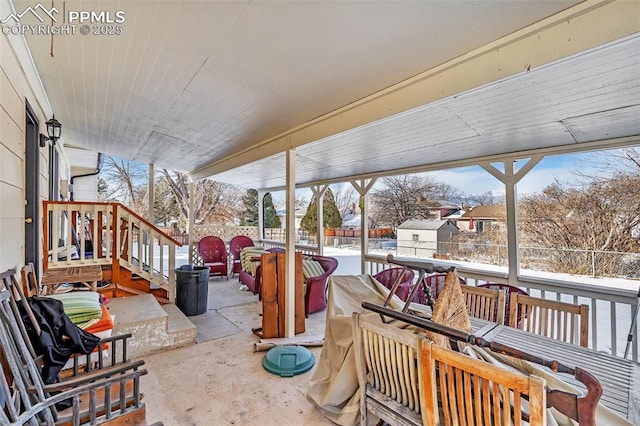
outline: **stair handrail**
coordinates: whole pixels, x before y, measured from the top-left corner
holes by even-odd
[[[131,209],[119,203],[114,203],[113,215],[114,225],[114,247],[118,247],[118,256],[113,256],[113,281],[120,282],[120,270],[118,266],[122,266],[152,283],[167,290],[169,301],[174,302],[176,294],[175,267],[175,247],[181,247],[182,244],[141,216]],[[138,234],[144,238],[145,231],[152,242],[148,246],[147,262],[145,262],[142,244],[138,243],[138,265],[133,264],[133,239],[128,237],[138,230]],[[164,260],[163,252],[165,244],[169,246],[168,253],[169,257],[167,283],[164,282],[163,266]],[[158,239],[160,251],[160,263],[159,268],[155,268],[153,252],[153,239]],[[126,246],[123,246],[125,242],[120,240],[123,236],[121,226],[124,220],[126,228]],[[154,274],[155,269],[160,271],[158,275]],[[128,255],[123,256],[123,252]]]
[[[115,206],[113,207],[121,208],[129,214],[134,216],[134,217],[142,222],[146,225],[153,229],[156,233],[160,234],[164,238],[170,241],[177,246],[182,247],[183,245],[182,243],[175,239],[171,236],[155,225],[150,222],[128,207],[119,202],[117,203],[109,203]]]

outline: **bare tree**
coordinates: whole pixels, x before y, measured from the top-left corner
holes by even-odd
[[[144,200],[147,195],[147,182],[148,178],[147,169],[140,164],[116,157],[106,156],[104,162],[101,172],[101,177],[106,185],[100,193],[102,201],[117,201],[141,213],[142,207],[146,211]]]
[[[148,168],[141,164],[124,159],[110,156],[106,156],[98,180],[98,200],[103,201],[114,201],[119,202],[130,208],[143,217],[148,217],[149,212],[148,199]]]
[[[331,187],[336,205],[337,206],[341,216],[344,218],[347,214],[352,213],[356,211],[357,202],[358,198],[357,194],[354,188],[349,184],[344,184],[332,185]]]
[[[479,194],[475,194],[471,196],[463,197],[467,200],[467,204],[474,206],[485,205],[494,205],[503,203],[503,196],[497,196],[490,192],[486,192]]]
[[[430,177],[424,177],[413,175],[403,175],[399,176],[386,177],[380,180],[382,187],[371,191],[372,211],[372,216],[376,223],[392,226],[396,226],[410,219],[428,219],[433,217],[428,210],[439,206],[439,201],[447,200],[456,195],[457,191],[449,185],[438,181]]]
[[[640,204],[636,195],[640,192],[640,176],[620,173],[610,178],[602,179],[593,178],[584,188],[568,188],[558,183],[549,186],[540,193],[527,196],[520,201],[520,227],[524,241],[536,242],[539,246],[564,250],[550,251],[545,254],[546,260],[559,271],[580,274],[589,274],[593,263],[597,261],[599,270],[612,274],[621,273],[622,259],[618,256],[603,256],[596,260],[583,250],[591,250],[601,252],[636,252],[639,248],[638,242],[633,233],[640,225]],[[581,251],[570,251],[573,249],[581,249]]]
[[[205,179],[196,182],[195,195],[194,217],[197,224],[210,223],[224,224],[232,222],[239,216],[242,209],[242,202],[243,192],[235,186],[211,180]],[[180,211],[184,218],[188,218],[189,208],[189,187],[187,175],[162,169],[163,177],[171,189],[171,191],[176,198]]]

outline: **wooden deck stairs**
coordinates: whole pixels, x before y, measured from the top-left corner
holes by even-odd
[[[98,289],[99,293],[103,294],[107,297],[111,298],[126,297],[136,295],[140,295],[149,294],[153,295],[160,304],[167,304],[171,303],[168,297],[168,291],[164,288],[158,286],[152,283],[147,279],[138,275],[132,271],[123,266],[119,266],[119,277],[116,283],[113,278],[112,266],[103,266],[103,281],[106,285],[102,286]]]
[[[134,336],[129,342],[129,356],[134,357],[195,343],[196,327],[174,304],[176,292],[175,255],[177,247],[183,245],[120,203],[104,203],[45,201],[43,223],[44,245],[48,250],[43,262],[44,270],[99,265],[102,271],[102,279],[97,290],[110,299],[109,309],[114,318],[114,333],[130,333]]]
[[[44,237],[44,245],[48,250],[43,263],[43,270],[94,265],[100,265],[103,273],[102,283],[109,283],[98,290],[110,298],[115,298],[136,295],[151,294],[162,304],[174,303],[176,294],[175,269],[175,249],[182,244],[128,208],[118,203],[103,203],[56,201],[44,201],[43,233]]]

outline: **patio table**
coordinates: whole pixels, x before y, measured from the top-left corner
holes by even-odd
[[[600,402],[634,424],[640,424],[640,366],[633,361],[618,357],[602,352],[556,340],[517,329],[502,325],[497,325],[482,337],[486,340],[503,344],[545,358],[558,361],[568,366],[579,366],[592,374],[601,382],[603,393]],[[563,374],[562,379],[573,386],[585,391],[584,386],[573,377]]]

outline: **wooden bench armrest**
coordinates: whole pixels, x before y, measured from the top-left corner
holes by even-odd
[[[143,359],[124,364],[120,364],[103,368],[98,370],[92,370],[86,373],[72,376],[57,383],[45,385],[43,387],[45,392],[55,392],[64,391],[71,388],[83,385],[87,383],[103,380],[116,375],[121,375],[130,371],[137,371],[144,363]],[[36,388],[31,386],[27,388],[29,393],[36,393]]]
[[[97,364],[97,369],[104,368],[105,364],[108,366],[127,363],[129,360],[127,354],[127,339],[133,337],[131,333],[117,335],[103,338],[102,337],[95,348],[102,348],[89,354],[72,354],[70,358],[73,362],[73,367],[64,371],[70,371],[72,376],[85,372],[79,368],[89,365],[89,370],[91,370],[91,356],[96,353],[98,357]],[[109,359],[105,360],[102,347],[109,345],[110,354]],[[118,351],[122,355],[118,359]]]
[[[120,374],[72,388],[66,390],[55,395],[46,398],[36,403],[29,409],[20,414],[15,424],[28,424],[30,419],[35,419],[40,413],[44,412],[55,404],[71,398],[73,406],[73,417],[79,419],[87,414],[80,411],[80,397],[92,399],[92,403],[88,404],[95,407],[97,405],[95,389],[107,389],[112,386],[117,384],[121,384],[132,380],[137,382],[141,376],[147,374],[147,370],[142,369],[129,372],[124,374]],[[122,408],[112,411],[111,416],[115,417],[126,412],[124,408],[126,401],[122,401]],[[135,401],[135,407],[141,406],[141,402],[139,399],[139,394],[136,390]],[[126,396],[121,397],[126,399]]]

